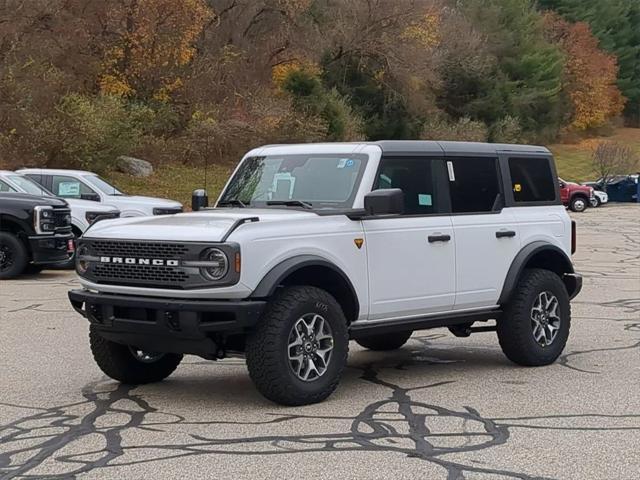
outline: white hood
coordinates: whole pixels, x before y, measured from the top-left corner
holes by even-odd
[[[111,195],[107,197],[106,204],[111,200],[115,202],[121,201],[126,202],[127,206],[133,206],[137,205],[142,206],[146,206],[154,208],[181,208],[182,204],[176,201],[152,197],[130,195],[114,196]]]
[[[211,242],[220,241],[238,219],[256,217],[262,222],[268,222],[316,217],[315,213],[290,209],[286,210],[276,209],[249,209],[222,208],[198,212],[193,212],[164,216],[138,217],[100,221],[93,226],[84,234],[86,238],[101,238],[143,240]]]
[[[70,198],[65,198],[65,199],[71,208],[76,208],[84,210],[82,211],[101,212],[109,212],[114,211],[119,209],[115,206],[94,201]]]

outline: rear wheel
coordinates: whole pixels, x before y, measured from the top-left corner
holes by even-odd
[[[348,352],[347,322],[341,307],[329,293],[316,287],[306,286],[285,287],[269,304],[257,327],[247,338],[246,359],[249,373],[258,390],[268,399],[283,405],[304,405],[322,401],[335,390],[345,366]]]
[[[21,274],[27,265],[28,261],[28,253],[26,248],[22,242],[13,234],[6,232],[0,232],[0,279],[9,279]]]
[[[497,325],[497,333],[500,345],[506,356],[515,363],[526,366],[536,366],[547,365],[554,362],[564,349],[569,335],[571,315],[569,298],[565,286],[559,276],[550,271],[541,269],[527,269],[519,281],[512,299],[505,307],[503,318]]]
[[[413,332],[411,330],[406,332],[399,332],[384,334],[380,334],[360,337],[355,339],[358,344],[367,349],[377,351],[385,351],[394,350],[402,347],[410,338]]]
[[[105,339],[91,326],[90,333],[90,345],[93,356],[100,369],[108,376],[113,379],[126,384],[143,384],[161,381],[170,375],[177,367],[184,356],[178,354],[144,351],[136,347],[119,344]]]
[[[580,195],[576,195],[578,196],[574,196],[570,203],[570,209],[575,212],[584,212],[589,204],[589,202],[587,198]]]

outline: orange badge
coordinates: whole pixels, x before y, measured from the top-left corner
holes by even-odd
[[[364,242],[365,241],[361,238],[357,238],[353,240],[358,249],[361,249],[362,246]]]

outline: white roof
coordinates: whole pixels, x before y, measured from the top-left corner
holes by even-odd
[[[44,174],[67,175],[85,176],[92,175],[97,175],[93,172],[80,170],[66,169],[58,169],[36,168],[26,168],[17,170],[17,172],[21,173]]]

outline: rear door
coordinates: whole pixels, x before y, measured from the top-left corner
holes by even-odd
[[[363,220],[367,250],[370,298],[369,320],[402,318],[452,310],[455,297],[455,242],[446,193],[446,178],[443,158],[421,157],[383,158],[373,188],[401,188],[405,196],[405,211],[403,215],[367,219]]]
[[[452,217],[455,240],[456,272],[456,295],[454,309],[459,310],[495,306],[508,270],[520,247],[517,226],[512,212],[505,208],[504,195],[499,165],[497,156],[446,156]]]

